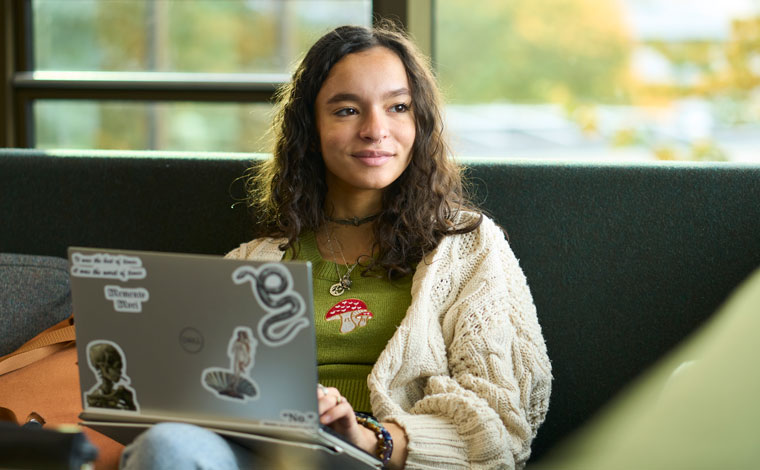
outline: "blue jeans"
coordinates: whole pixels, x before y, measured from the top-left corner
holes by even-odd
[[[120,470],[162,470],[167,469],[210,470],[239,470],[256,468],[256,458],[249,450],[210,431],[200,427],[182,423],[158,423],[143,433],[131,444],[125,448],[121,456]]]

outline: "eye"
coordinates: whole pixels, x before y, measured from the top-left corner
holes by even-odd
[[[409,111],[409,105],[408,105],[404,103],[393,105],[390,109],[391,112],[400,113],[404,113]]]
[[[354,115],[358,114],[358,112],[355,108],[347,107],[346,108],[342,108],[334,112],[335,116],[347,116]]]

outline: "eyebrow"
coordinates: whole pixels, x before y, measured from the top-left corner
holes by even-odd
[[[327,100],[327,104],[346,101],[362,101],[358,95],[350,93],[337,93]],[[408,88],[403,87],[398,89],[389,91],[383,95],[384,100],[385,99],[403,95],[409,95],[411,94]]]

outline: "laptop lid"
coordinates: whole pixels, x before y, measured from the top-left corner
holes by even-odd
[[[221,426],[256,423],[274,427],[316,428],[318,424],[316,389],[317,377],[311,273],[311,264],[302,262],[262,263],[229,259],[213,256],[70,247],[69,253],[73,307],[77,324],[77,346],[84,418],[91,416],[140,422],[142,417],[216,423]]]

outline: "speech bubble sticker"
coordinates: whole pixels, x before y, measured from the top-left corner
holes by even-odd
[[[88,343],[86,348],[88,365],[99,381],[84,394],[83,405],[85,409],[92,408],[105,408],[118,410],[139,412],[140,407],[136,397],[136,390],[130,386],[131,380],[127,373],[127,363],[126,356],[119,345],[109,340],[95,340]]]
[[[142,312],[142,303],[148,301],[150,296],[148,290],[142,287],[136,288],[125,288],[115,285],[106,285],[104,288],[106,299],[110,300],[114,303],[114,308],[117,312],[138,313]]]
[[[124,255],[113,255],[105,253],[99,253],[90,255],[86,255],[81,253],[72,253],[72,260],[71,275],[76,277],[97,278],[119,280],[126,282],[132,279],[143,279],[147,276],[147,271],[142,265],[142,261],[139,257]]]
[[[282,410],[280,413],[281,420],[291,425],[309,427],[315,426],[317,422],[317,415],[314,411],[307,412],[303,412],[295,410]]]
[[[226,369],[218,367],[205,368],[201,375],[201,383],[203,387],[214,394],[218,398],[239,403],[259,399],[258,386],[248,372],[253,368],[257,342],[251,329],[247,327],[236,327],[230,340],[227,353],[230,359],[230,368]]]

